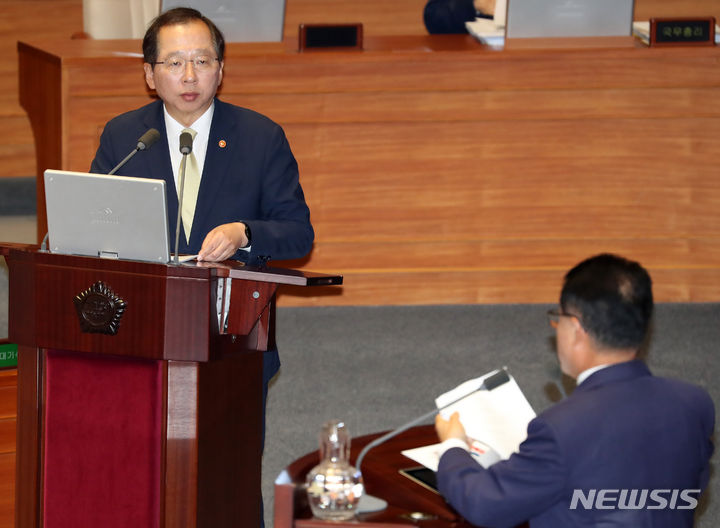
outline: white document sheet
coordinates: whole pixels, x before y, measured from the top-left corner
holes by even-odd
[[[517,450],[527,434],[527,425],[536,415],[514,378],[510,375],[510,380],[492,390],[482,390],[470,395],[442,411],[442,415],[447,418],[457,411],[469,439],[474,440],[470,451],[482,465],[486,467],[499,459],[506,459]],[[497,370],[478,378],[470,380],[436,398],[436,404],[439,408],[478,388],[484,379],[498,372]],[[436,470],[439,460],[438,444],[404,451],[404,455],[431,469]]]
[[[505,35],[505,31],[504,26],[498,26],[495,20],[483,18],[476,18],[475,20],[465,22],[466,30],[480,42],[492,48],[500,49],[504,47]]]

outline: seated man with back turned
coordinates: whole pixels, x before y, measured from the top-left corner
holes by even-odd
[[[513,526],[529,519],[531,527],[563,528],[578,527],[675,528],[692,526],[697,499],[708,483],[715,413],[712,401],[704,390],[688,383],[653,376],[637,355],[647,336],[653,305],[650,275],[638,263],[605,253],[583,261],[566,274],[560,298],[560,309],[548,312],[556,332],[558,358],[562,371],[578,381],[573,394],[532,420],[519,452],[485,470],[468,454],[465,433],[456,413],[447,421],[438,415],[435,426],[444,448],[437,475],[440,491],[457,511],[472,523],[487,527]]]

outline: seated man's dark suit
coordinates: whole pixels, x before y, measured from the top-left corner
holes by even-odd
[[[238,250],[233,258],[253,264],[271,259],[278,260],[300,258],[310,252],[314,235],[299,178],[297,164],[281,127],[262,115],[215,99],[215,103],[205,160],[189,243],[181,230],[179,253],[197,254],[205,237],[213,228],[225,223],[242,222],[250,227],[252,235],[251,252]],[[162,100],[158,100],[136,110],[117,116],[106,125],[90,172],[107,173],[135,147],[139,138],[151,127],[161,132],[159,141],[146,151],[139,152],[116,174],[165,180],[171,245],[174,252],[175,229],[178,209],[178,200],[169,151]],[[263,376],[265,384],[280,369],[277,350],[264,354]]]
[[[458,511],[473,524],[490,527],[513,526],[529,519],[531,527],[562,528],[580,527],[673,528],[693,526],[693,509],[648,509],[648,505],[658,504],[649,497],[643,509],[617,509],[618,500],[605,502],[616,506],[610,509],[586,509],[576,501],[576,509],[570,509],[574,490],[581,489],[587,496],[591,490],[666,490],[705,489],[709,476],[709,461],[713,448],[710,438],[714,428],[714,406],[708,394],[700,388],[680,381],[654,377],[642,362],[636,360],[611,366],[594,373],[578,386],[572,395],[541,414],[529,424],[527,437],[516,454],[486,470],[477,464],[465,450],[451,448],[441,457],[438,474],[439,490]],[[669,504],[672,495],[668,492],[663,495]],[[676,505],[689,505],[679,498]],[[699,492],[691,496],[697,500]]]

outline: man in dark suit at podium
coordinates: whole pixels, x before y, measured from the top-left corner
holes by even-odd
[[[181,253],[198,254],[198,260],[219,261],[232,258],[256,264],[272,259],[292,259],[304,257],[311,249],[314,235],[299,178],[297,164],[282,129],[269,119],[250,110],[225,103],[215,97],[223,76],[224,36],[213,23],[194,9],[176,8],[161,14],[149,27],[143,41],[145,78],[148,86],[156,91],[160,99],[141,108],[118,116],[106,125],[90,172],[107,173],[136,145],[139,137],[152,127],[161,132],[158,144],[133,157],[117,174],[166,180],[169,226],[175,226],[178,212],[179,135],[186,128],[197,133],[192,154],[201,168],[200,181],[190,227],[184,219],[178,248]],[[269,351],[264,358],[264,385],[279,369],[278,351]]]
[[[297,164],[281,127],[262,115],[221,101],[215,96],[223,78],[225,42],[222,33],[210,20],[194,9],[176,8],[163,13],[154,20],[145,34],[143,45],[145,79],[149,87],[157,92],[159,100],[112,119],[105,127],[90,172],[108,174],[137,144],[139,138],[152,127],[160,132],[159,144],[131,158],[116,174],[162,179],[166,182],[169,224],[174,230],[178,213],[182,219],[182,228],[178,248],[180,253],[197,254],[200,261],[220,261],[230,258],[260,265],[271,259],[281,260],[301,258],[311,251],[314,234],[299,178]],[[183,203],[179,205],[180,134],[186,130],[194,137],[191,162],[187,162]],[[268,350],[263,357],[263,405],[269,380],[278,372],[280,364],[277,350]]]
[[[194,9],[178,8],[163,13],[155,19],[147,31],[143,43],[145,78],[149,87],[157,92],[160,100],[114,118],[105,126],[91,171],[95,173],[107,173],[136,145],[139,137],[152,127],[161,132],[158,145],[133,157],[117,174],[162,179],[166,181],[169,224],[174,229],[178,211],[179,137],[182,131],[190,129],[195,136],[192,154],[198,165],[199,189],[189,194],[188,170],[182,208],[194,208],[194,214],[184,215],[179,247],[181,253],[199,254],[198,260],[217,261],[233,258],[253,263],[300,258],[310,251],[314,235],[298,174],[298,167],[282,129],[269,119],[252,111],[223,102],[215,97],[223,76],[224,36],[213,23]]]
[[[653,306],[650,275],[638,264],[613,255],[599,255],[582,262],[567,273],[560,299],[560,309],[549,313],[557,334],[557,353],[562,371],[578,381],[573,394],[532,420],[519,452],[485,470],[468,453],[464,430],[456,413],[447,421],[438,415],[436,427],[444,446],[438,472],[439,490],[461,515],[480,526],[513,526],[529,519],[531,527],[565,528],[587,526],[690,528],[698,498],[708,482],[715,408],[708,394],[700,388],[677,380],[654,377],[637,355],[647,336]]]

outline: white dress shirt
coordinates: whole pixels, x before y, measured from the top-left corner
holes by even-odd
[[[197,132],[196,136],[193,142],[193,152],[201,172],[201,179],[208,145],[210,128],[214,111],[214,102],[204,114],[188,127],[183,125],[178,122],[168,113],[164,106],[164,112],[167,135],[172,167],[176,188],[179,192],[179,169],[182,158],[179,148],[179,136],[185,128],[191,128]]]

